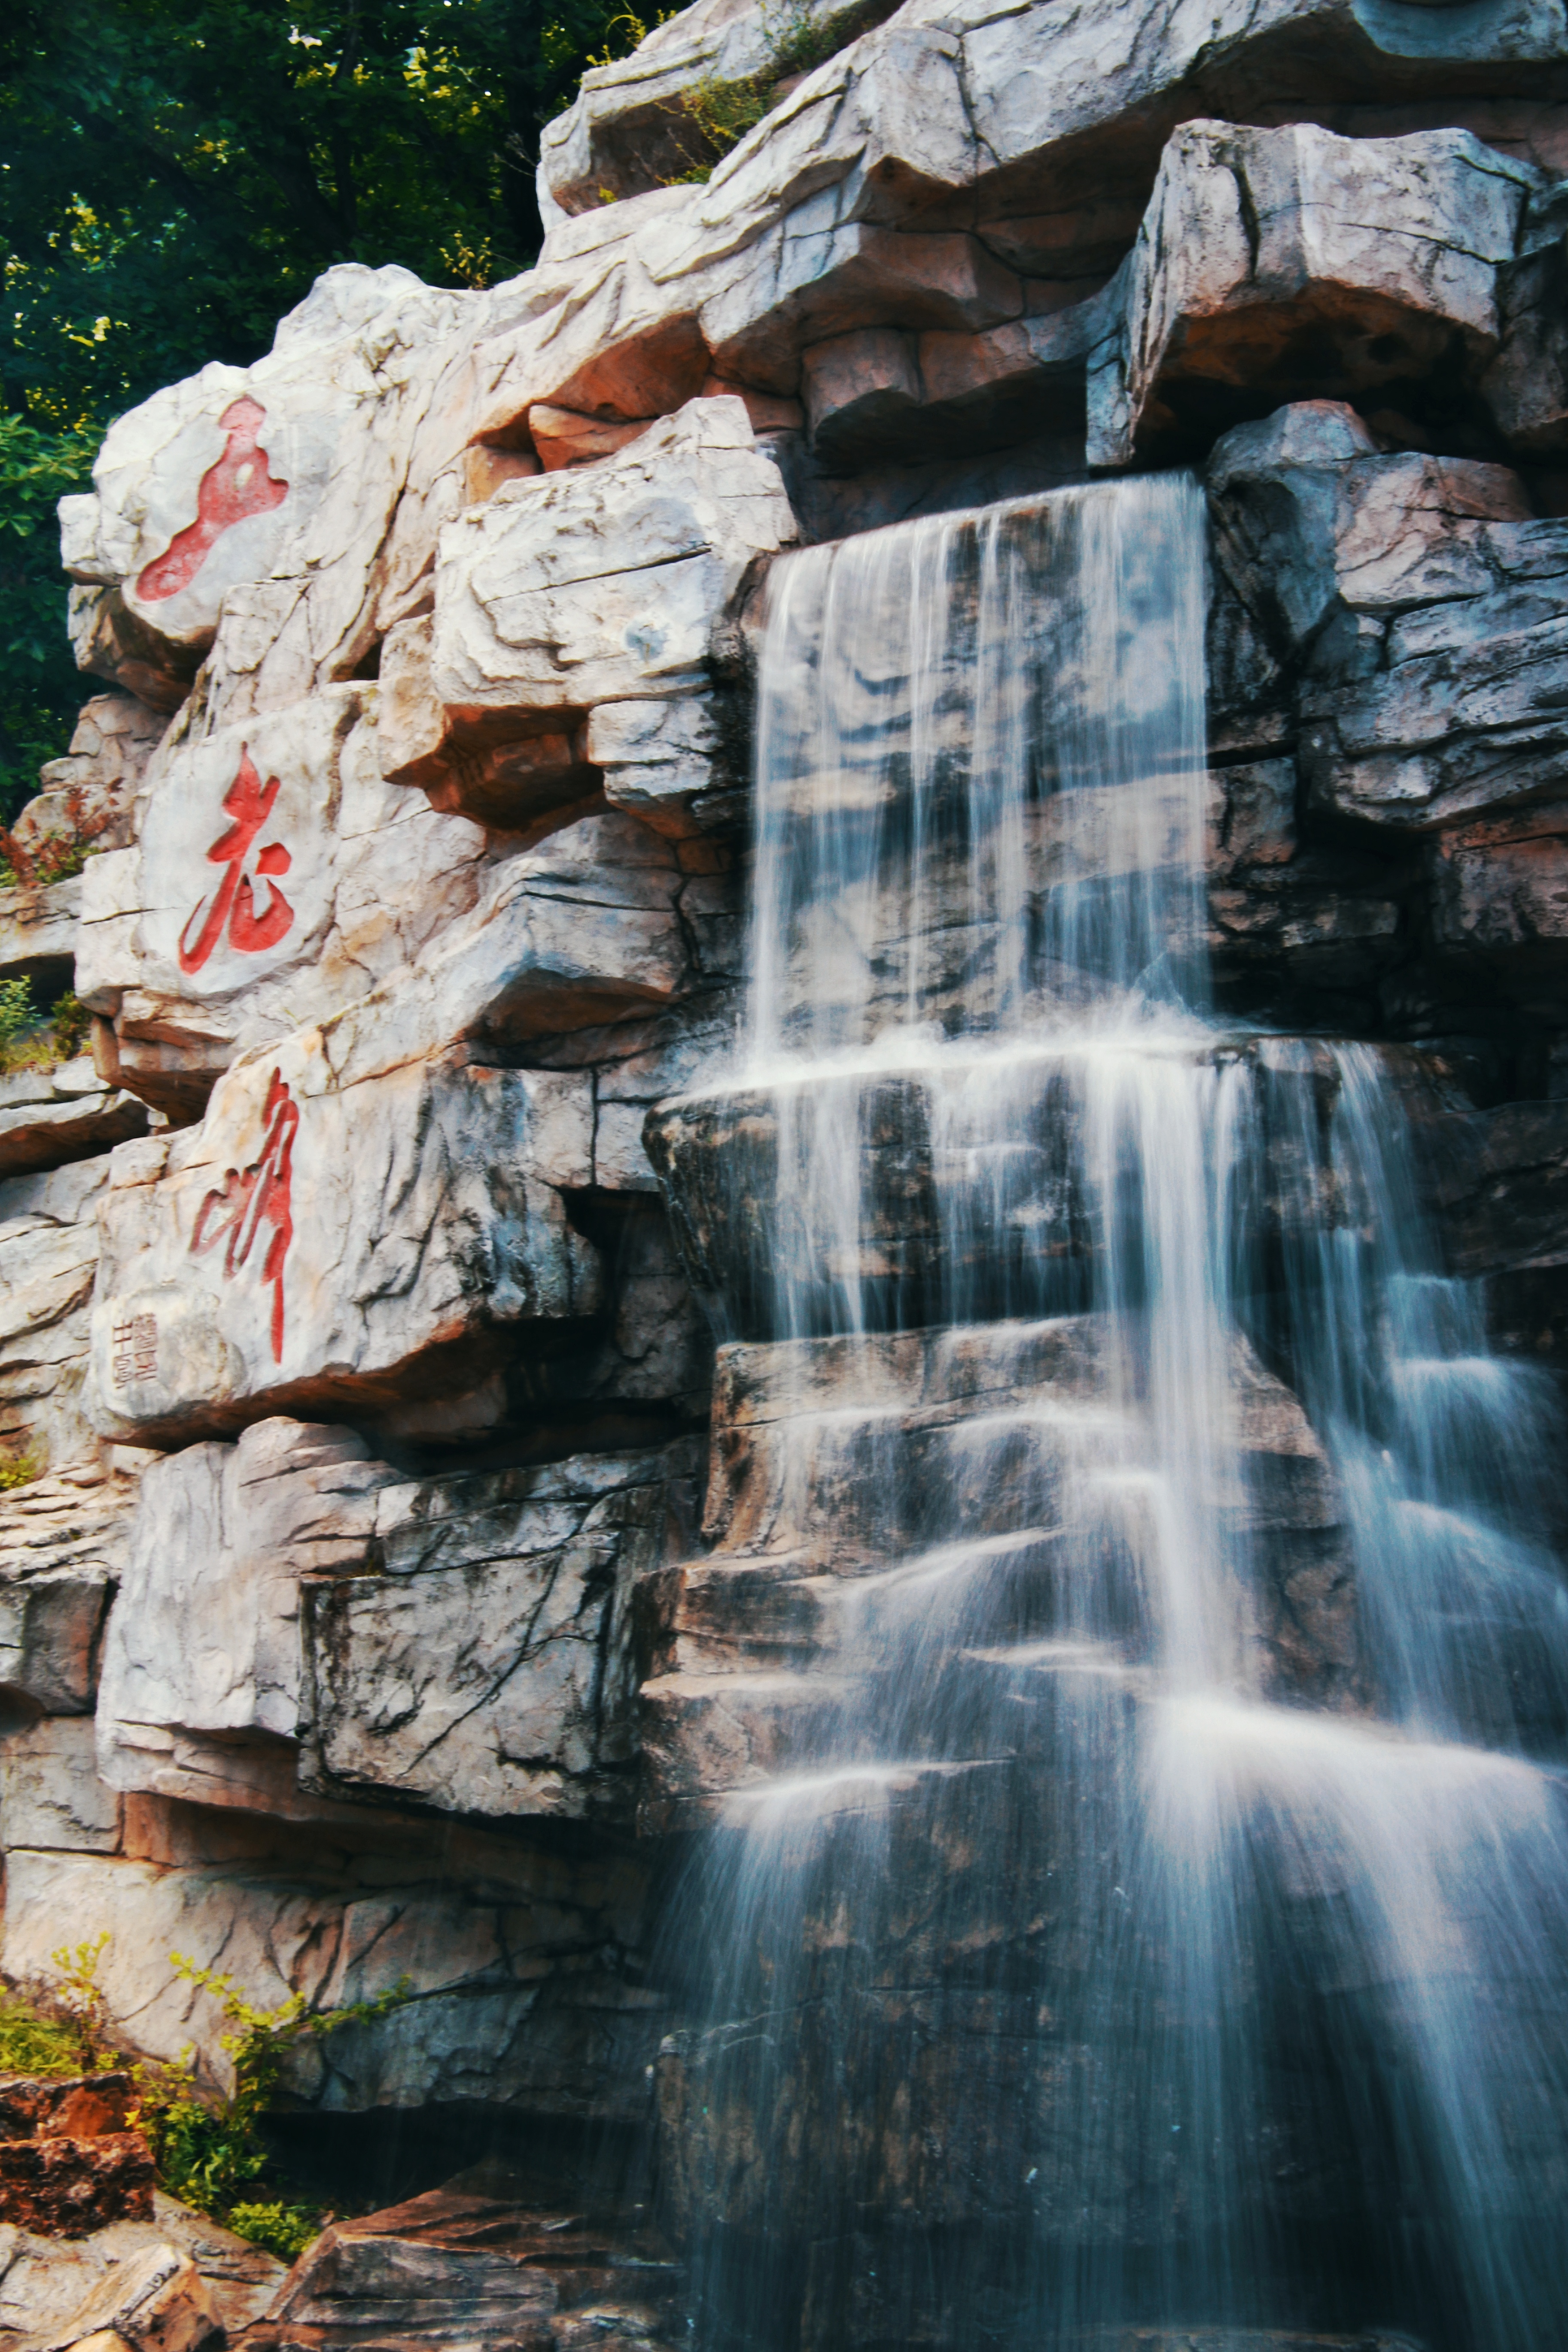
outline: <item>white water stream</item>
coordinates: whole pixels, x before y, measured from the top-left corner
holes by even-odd
[[[1132,2321],[1205,2326],[1404,2326],[1447,2352],[1539,2352],[1568,2339],[1568,1592],[1546,1536],[1552,1402],[1534,1376],[1488,1353],[1478,1299],[1443,1274],[1418,1211],[1405,1116],[1386,1055],[1360,1045],[1237,1035],[1209,1015],[1203,954],[1205,774],[1203,501],[1191,482],[1159,478],[881,530],[776,567],[761,683],[749,1034],[739,1084],[770,1097],[778,1129],[770,1328],[779,1339],[840,1334],[867,1355],[822,1415],[795,1423],[793,1507],[816,1572],[843,1580],[841,1682],[808,1767],[750,1796],[709,1857],[702,1902],[732,2054],[716,2088],[752,2115],[752,2160],[725,2189],[731,2224],[697,2264],[713,2341],[1068,2344]],[[938,1364],[984,1356],[993,1394],[921,1424],[870,1404],[881,1334],[912,1323],[939,1327]],[[919,1267],[889,1255],[902,1198],[877,1170],[909,1161],[931,1224]],[[865,2269],[902,2231],[912,2253],[864,2327]],[[834,2243],[804,2288],[756,2251]],[[1031,2021],[987,2074],[1004,2015]],[[909,2179],[889,2180],[887,2149],[904,2133]]]

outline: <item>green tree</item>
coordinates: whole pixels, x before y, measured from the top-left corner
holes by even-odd
[[[529,266],[541,237],[533,183],[540,130],[570,99],[590,55],[637,37],[620,0],[302,0],[290,8],[262,0],[15,0],[0,28],[0,212],[5,237],[5,300],[0,331],[0,822],[8,821],[39,760],[59,751],[81,691],[63,646],[64,589],[53,547],[53,499],[81,481],[111,416],[211,359],[247,363],[268,347],[275,322],[334,261],[400,262],[435,284],[485,285]]]

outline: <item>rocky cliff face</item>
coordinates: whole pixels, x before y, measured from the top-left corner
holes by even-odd
[[[790,1756],[831,1598],[795,1555],[823,1530],[769,1484],[779,1372],[731,1337],[718,1383],[702,1293],[743,1296],[746,1241],[702,1206],[713,1131],[649,1115],[727,1045],[736,1020],[758,600],[781,550],[1105,472],[1194,467],[1210,511],[1208,920],[1223,1007],[1387,1046],[1420,1107],[1426,1180],[1456,1269],[1484,1278],[1499,1339],[1546,1363],[1568,1350],[1568,33],[1561,0],[1274,0],[1244,7],[902,5],[804,78],[702,184],[668,184],[683,89],[757,68],[756,16],[700,0],[620,65],[595,69],[543,147],[547,243],[535,270],[483,294],[432,291],[398,268],[332,270],[248,370],[213,365],[118,422],[63,527],[76,647],[94,698],[20,833],[94,836],[79,877],[0,894],[0,972],[73,984],[92,1015],[91,1058],[0,1080],[0,1444],[38,1474],[0,1499],[0,1833],[7,1857],[4,1970],[26,1979],[61,1942],[108,1927],[105,1990],[140,2046],[165,2055],[216,2028],[166,1953],[233,1969],[255,1999],[357,2000],[411,1977],[416,1998],[377,2028],[336,2038],[291,2095],[323,2111],[499,2105],[546,2129],[591,2117],[654,2132],[653,2060],[682,2020],[679,1979],[656,1958],[662,1886],[689,1822]],[[1277,1674],[1349,1691],[1357,1670],[1330,1574],[1290,1617],[1282,1569]],[[965,1410],[909,1339],[889,1347],[888,1381],[936,1422]],[[919,1150],[888,1161],[888,1246],[921,1256]],[[1258,1452],[1312,1456],[1257,1366]],[[1332,1506],[1306,1488],[1269,1521],[1285,1549]],[[1041,835],[1040,870],[1105,850]],[[808,1342],[784,1385],[830,1380]],[[789,1576],[765,1566],[791,1511]]]

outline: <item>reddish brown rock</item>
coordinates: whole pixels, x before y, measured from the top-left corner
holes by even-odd
[[[154,2161],[145,2138],[134,2130],[101,2130],[88,2137],[56,2136],[0,2141],[0,2220],[41,2234],[76,2238],[116,2221],[151,2219]]]

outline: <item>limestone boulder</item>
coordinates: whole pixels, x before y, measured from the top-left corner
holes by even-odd
[[[166,727],[166,716],[126,693],[92,696],[80,711],[66,755],[45,764],[39,774],[40,793],[24,806],[12,830],[14,841],[31,856],[89,842],[102,850],[126,845],[130,838],[132,804],[145,768]]]
[[[179,731],[153,761],[137,807],[135,844],[89,863],[77,946],[77,992],[110,1027],[100,1030],[99,1059],[152,1102],[186,1117],[201,1108],[216,1076],[246,1047],[281,1035],[369,991],[478,901],[485,845],[474,825],[437,813],[383,782],[375,762],[376,688],[329,687],[308,701],[237,727]]]
[[[590,68],[571,108],[548,126],[541,148],[539,191],[546,226],[654,186],[661,177],[671,181],[707,157],[707,143],[681,100],[704,81],[734,81],[775,69],[774,52],[780,37],[758,13],[731,0],[700,0],[656,26],[628,57]],[[819,22],[831,11],[808,5],[789,20],[789,29]],[[868,21],[887,8],[860,11]]]
[[[1186,122],[1170,142],[1137,239],[1118,279],[1118,320],[1089,363],[1089,460],[1098,466],[1128,465],[1136,451],[1196,440],[1267,404],[1307,396],[1370,398],[1382,387],[1415,385],[1437,369],[1472,383],[1497,352],[1501,330],[1497,272],[1515,257],[1524,210],[1539,175],[1463,131],[1433,131],[1391,140],[1342,138],[1306,123],[1265,131],[1203,121]]]
[[[647,1868],[636,1855],[606,1847],[584,1869],[561,1849],[448,1822],[438,1840],[423,1840],[407,1818],[334,1830],[327,1866],[319,1831],[237,1834],[222,1811],[142,1803],[146,1853],[114,1855],[13,1849],[7,1854],[7,1903],[0,1959],[12,1982],[47,1984],[62,1927],[109,1931],[98,1980],[133,2048],[170,2060],[193,2044],[216,2080],[227,2079],[218,2007],[169,1969],[171,1950],[231,1973],[248,2000],[273,2008],[297,1989],[313,2008],[371,1999],[408,1980],[414,1997],[382,2021],[300,2046],[286,2087],[301,2105],[332,2113],[453,2100],[513,2100],[538,2112],[622,2120],[641,2114],[664,2006],[626,1965],[646,1933]]]
[[[1207,472],[1217,558],[1266,635],[1300,669],[1300,766],[1310,802],[1323,812],[1394,832],[1422,832],[1561,794],[1567,740],[1563,715],[1568,677],[1568,524],[1534,517],[1521,480],[1507,467],[1471,460],[1380,452],[1357,417],[1334,404],[1310,404],[1232,431],[1216,446]]]
[[[947,452],[982,450],[1052,430],[1081,435],[1089,358],[1106,335],[1107,300],[1103,295],[1038,315],[972,330],[946,326],[918,333],[896,327],[858,327],[813,343],[801,355],[802,389],[815,451],[819,460],[836,469],[897,457],[915,460]]]
[[[68,573],[125,615],[126,634],[150,642],[155,660],[199,656],[222,636],[213,677],[216,697],[258,711],[293,701],[313,684],[349,673],[367,644],[377,555],[404,485],[410,434],[437,368],[434,347],[458,324],[467,298],[426,288],[405,269],[346,265],[329,272],[279,327],[271,352],[247,369],[216,362],[118,419],[95,464],[93,491],[61,501],[62,554]],[[87,635],[78,655],[112,671],[113,651]],[[97,607],[113,635],[114,617]]]
[[[0,1078],[0,1180],[42,1171],[106,1153],[115,1144],[147,1132],[147,1108],[135,1096],[104,1086],[89,1056],[79,1056],[67,1063],[19,1071]]]
[[[28,1461],[39,1473],[89,1461],[97,1453],[97,1437],[83,1416],[81,1393],[86,1367],[89,1308],[98,1262],[97,1201],[108,1174],[109,1156],[104,1154],[37,1173],[12,1176],[0,1182],[0,1440],[10,1461]],[[83,1116],[79,1104],[65,1107],[71,1119]]]
[[[689,1480],[693,1466],[678,1449],[582,1456],[543,1468],[406,1480],[347,1431],[277,1419],[251,1425],[236,1444],[193,1445],[148,1471],[104,1647],[96,1725],[104,1806],[118,1790],[246,1808],[284,1818],[342,1819],[335,1798],[419,1802],[473,1815],[624,1813],[636,1749],[630,1628],[633,1589],[660,1558],[673,1480]]]
[[[137,2352],[216,2352],[225,2342],[225,2328],[211,2292],[191,2256],[174,2244],[156,2243],[131,2253],[112,2268],[68,2317],[32,2341],[29,2352],[66,2352],[68,2346],[109,2331]]]
[[[368,1564],[379,1491],[396,1477],[352,1431],[273,1419],[252,1424],[236,1444],[199,1444],[149,1467],[142,1481],[117,1599],[106,1629],[97,1709],[98,1765],[105,1790],[138,1790],[287,1813],[299,1811],[292,1743],[301,1732],[300,1577],[340,1561],[351,1573]]]
[[[795,537],[794,519],[776,463],[758,447],[742,402],[724,396],[693,401],[596,466],[506,483],[487,504],[470,509],[442,534],[429,631],[415,623],[398,642],[382,758],[394,779],[436,786],[442,805],[468,807],[490,822],[521,824],[582,795],[588,749],[574,740],[591,710],[606,703],[700,700],[710,689],[743,593],[761,563]]]
[[[30,1574],[24,1570],[7,1574],[0,1590],[0,1690],[27,1711],[64,1714],[81,1712],[91,1706],[99,1642],[111,1589],[108,1576],[96,1562],[60,1567],[51,1563]]]
[[[117,1853],[121,1838],[121,1806],[119,1793],[99,1779],[92,1719],[85,1716],[47,1717],[0,1738],[0,1845],[76,1852]]]
[[[88,1409],[109,1433],[191,1436],[294,1408],[384,1409],[395,1400],[455,1394],[483,1381],[502,1341],[521,1322],[547,1326],[594,1312],[602,1282],[595,1251],[571,1225],[565,1194],[589,1181],[592,1160],[592,1089],[584,1077],[481,1066],[458,1048],[420,1051],[389,1024],[353,1038],[349,1015],[238,1064],[220,1084],[202,1125],[173,1139],[120,1147],[100,1216],[101,1258],[93,1311]]]
[[[385,1491],[377,1501],[374,1570],[310,1578],[306,1603],[310,1725],[306,1780],[329,1793],[357,1790],[485,1816],[630,1814],[637,1747],[632,1614],[633,1590],[661,1560],[670,1477],[690,1472],[679,1449],[581,1456],[540,1469],[455,1476]]]
[[[10,2225],[0,2225],[0,2321],[12,2343],[27,2340],[63,2345],[78,2340],[66,2333],[85,2303],[122,2273],[128,2263],[153,2249],[171,2249],[192,2257],[228,2331],[234,2336],[267,2306],[285,2272],[275,2258],[155,2189],[149,2221],[122,2220],[71,2241],[42,2237]]]
[[[129,1449],[110,1449],[108,1463],[94,1459],[36,1479],[5,1496],[0,1509],[0,1691],[23,1718],[90,1712],[96,1683],[104,1617],[124,1562],[127,1536],[142,1458]],[[44,1751],[67,1759],[77,1752],[68,1740],[62,1749]]]

